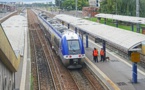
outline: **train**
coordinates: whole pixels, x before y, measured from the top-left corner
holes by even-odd
[[[37,15],[39,20],[41,23],[45,28],[47,32],[46,35],[47,33],[47,38],[48,38],[52,45],[52,47],[56,53],[60,58],[64,66],[68,68],[69,69],[73,69],[82,68],[84,64],[84,59],[82,58],[85,58],[85,51],[82,39],[81,38],[81,37],[72,30],[67,28],[67,27],[63,25],[57,20],[53,18],[51,18],[47,16],[43,13],[40,13]]]

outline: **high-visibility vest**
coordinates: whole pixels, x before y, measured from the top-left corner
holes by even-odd
[[[99,54],[104,56],[104,50],[101,50],[100,52],[101,53]]]
[[[93,56],[98,56],[98,51],[96,50],[93,51]]]

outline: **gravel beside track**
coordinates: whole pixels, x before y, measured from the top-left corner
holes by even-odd
[[[38,37],[40,37],[38,33],[38,32],[40,29],[39,25],[36,21],[36,17],[34,13],[31,12],[33,11],[28,10],[28,17],[29,29],[31,41],[32,41],[31,44],[33,47],[30,49],[33,51],[33,55],[32,60],[34,60],[35,64],[36,65],[33,65],[32,65],[32,69],[33,67],[34,66],[35,69],[32,70],[32,76],[34,76],[33,78],[35,82],[34,83],[34,88],[32,89],[37,90],[49,90],[47,89],[55,90],[54,83],[53,85],[52,77],[50,71],[49,66],[47,62],[46,56],[45,56],[43,48],[43,44],[41,43],[41,39]],[[32,64],[34,63],[32,61]],[[36,71],[33,71],[34,70]],[[35,86],[36,85],[38,86]]]

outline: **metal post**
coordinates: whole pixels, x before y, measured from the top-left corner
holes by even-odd
[[[101,18],[98,17],[98,23],[100,23]],[[96,20],[96,22],[97,22],[97,21]]]
[[[59,8],[61,8],[61,0],[59,0]]]
[[[116,27],[118,27],[118,20],[116,20]]]
[[[75,26],[75,32],[77,35],[77,28]]]
[[[131,26],[133,32],[134,30],[134,24],[132,22]]]
[[[107,41],[103,40],[103,47],[104,53],[104,57],[106,57],[106,42]]]
[[[133,69],[132,76],[132,81],[133,83],[137,83],[137,64],[138,63],[134,62],[132,68]]]
[[[104,24],[106,24],[106,18],[104,18]]]
[[[76,5],[75,9],[76,8],[75,16],[77,17],[77,0],[75,0],[75,5],[76,3],[75,7]]]
[[[69,30],[70,26],[68,23],[68,28]]]
[[[86,34],[86,48],[88,48],[88,34]]]
[[[117,14],[117,0],[116,1],[116,16]]]
[[[82,42],[83,40],[83,33],[81,31],[82,38]]]
[[[136,0],[136,17],[137,17],[141,16],[139,14],[139,8],[140,8],[139,4],[139,0]],[[137,28],[136,32],[140,33],[140,28],[138,22],[137,24]]]

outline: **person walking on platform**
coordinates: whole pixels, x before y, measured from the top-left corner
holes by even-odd
[[[95,62],[98,62],[98,50],[95,48],[94,47],[93,54],[93,58]]]
[[[102,47],[100,51],[101,60],[99,60],[104,62],[104,51]]]

